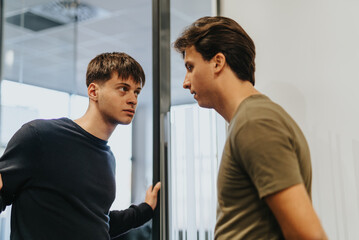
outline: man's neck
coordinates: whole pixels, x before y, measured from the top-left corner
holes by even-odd
[[[252,84],[248,81],[240,81],[237,79],[233,79],[236,81],[224,81],[222,86],[220,95],[221,101],[219,101],[215,109],[228,123],[231,121],[236,111],[241,103],[247,98],[253,95],[262,94],[254,88]]]
[[[114,130],[115,130],[116,126],[115,124],[109,124],[108,122],[104,121],[104,119],[99,116],[93,114],[88,110],[81,118],[74,120],[74,122],[84,129],[84,130],[97,137],[103,140],[108,141],[109,138]]]

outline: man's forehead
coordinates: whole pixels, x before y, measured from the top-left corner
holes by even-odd
[[[129,77],[118,76],[120,75],[116,72],[113,72],[112,78],[115,79],[116,79],[116,83],[122,83],[138,85],[141,87],[142,85],[142,83],[138,82],[135,81],[133,76],[131,75],[127,76]]]
[[[139,82],[136,82],[132,76],[127,77],[129,78],[117,77],[116,78],[116,84],[123,84],[137,86],[137,88],[141,88],[142,86],[143,85]]]
[[[195,61],[195,59],[199,58],[200,56],[202,59],[202,55],[196,50],[195,46],[191,46],[191,47],[186,48],[184,54],[184,59],[185,63]]]
[[[184,59],[188,58],[189,57],[194,53],[196,52],[196,50],[194,46],[190,46],[192,47],[187,47],[184,52]]]

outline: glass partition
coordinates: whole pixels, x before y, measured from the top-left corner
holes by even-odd
[[[218,167],[224,141],[226,125],[223,119],[213,110],[201,108],[196,104],[176,106],[171,108],[171,168],[170,172],[171,180],[171,225],[171,239],[178,240],[192,239],[203,240],[207,240],[214,239],[214,229],[216,217],[217,195],[216,183]]]
[[[13,0],[3,0],[4,6],[3,37],[3,64],[2,77],[7,80],[32,85],[39,86],[60,91],[74,93],[78,92],[75,85],[76,47],[76,19],[71,19],[70,12],[75,10],[76,0],[66,1],[30,0],[23,1]],[[21,94],[16,97],[21,98]]]
[[[226,127],[223,119],[213,110],[200,108],[189,91],[182,88],[183,82],[186,72],[182,55],[171,48],[171,117],[170,121],[171,139],[170,143],[171,149],[169,168],[169,203],[170,239],[177,240],[206,240],[213,239],[216,216],[216,207],[217,203],[216,184],[218,167],[225,138]],[[205,16],[216,15],[215,1],[208,0],[192,1],[187,0],[183,1],[171,1],[171,42],[172,44],[186,27],[199,18]]]
[[[0,157],[7,143],[11,137],[24,123],[37,118],[51,118],[66,117],[73,119],[80,117],[86,110],[88,102],[85,79],[86,68],[89,61],[99,53],[118,51],[128,53],[141,63],[146,73],[147,79],[146,89],[139,98],[146,103],[151,102],[145,100],[150,89],[151,43],[151,28],[148,24],[150,20],[151,5],[150,1],[140,0],[118,3],[106,1],[99,2],[90,0],[85,2],[76,0],[57,1],[41,0],[1,0],[3,16],[1,20],[3,26],[2,53],[2,78],[0,82],[0,111]],[[119,210],[129,207],[131,199],[132,170],[132,124],[125,126],[119,126],[112,135],[109,144],[117,160],[116,178],[117,182],[116,199],[112,207]],[[10,235],[10,216],[11,208],[9,207],[0,216],[0,240],[8,240]],[[142,202],[146,188],[151,180],[146,179],[146,184],[141,183]],[[146,104],[140,104],[139,113]]]

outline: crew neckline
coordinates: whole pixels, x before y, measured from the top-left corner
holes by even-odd
[[[64,117],[66,118],[62,118],[69,122],[77,129],[83,133],[85,135],[101,145],[109,147],[108,146],[108,141],[102,139],[97,137],[94,135],[90,133],[84,129],[74,121],[71,119]]]
[[[235,111],[233,116],[230,122],[229,123],[230,126],[231,124],[240,110],[240,109],[244,107],[245,103],[253,99],[261,99],[259,98],[268,99],[270,98],[264,94],[260,93],[261,94],[254,94],[249,96],[242,101],[239,105]]]

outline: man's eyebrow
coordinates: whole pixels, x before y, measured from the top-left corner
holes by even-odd
[[[117,85],[115,86],[124,85],[128,87],[131,88],[131,85],[125,82],[120,82],[115,84]],[[137,90],[142,90],[142,87],[137,87]]]
[[[124,82],[119,82],[115,84],[117,86],[124,85],[128,87],[130,87],[130,85]]]

